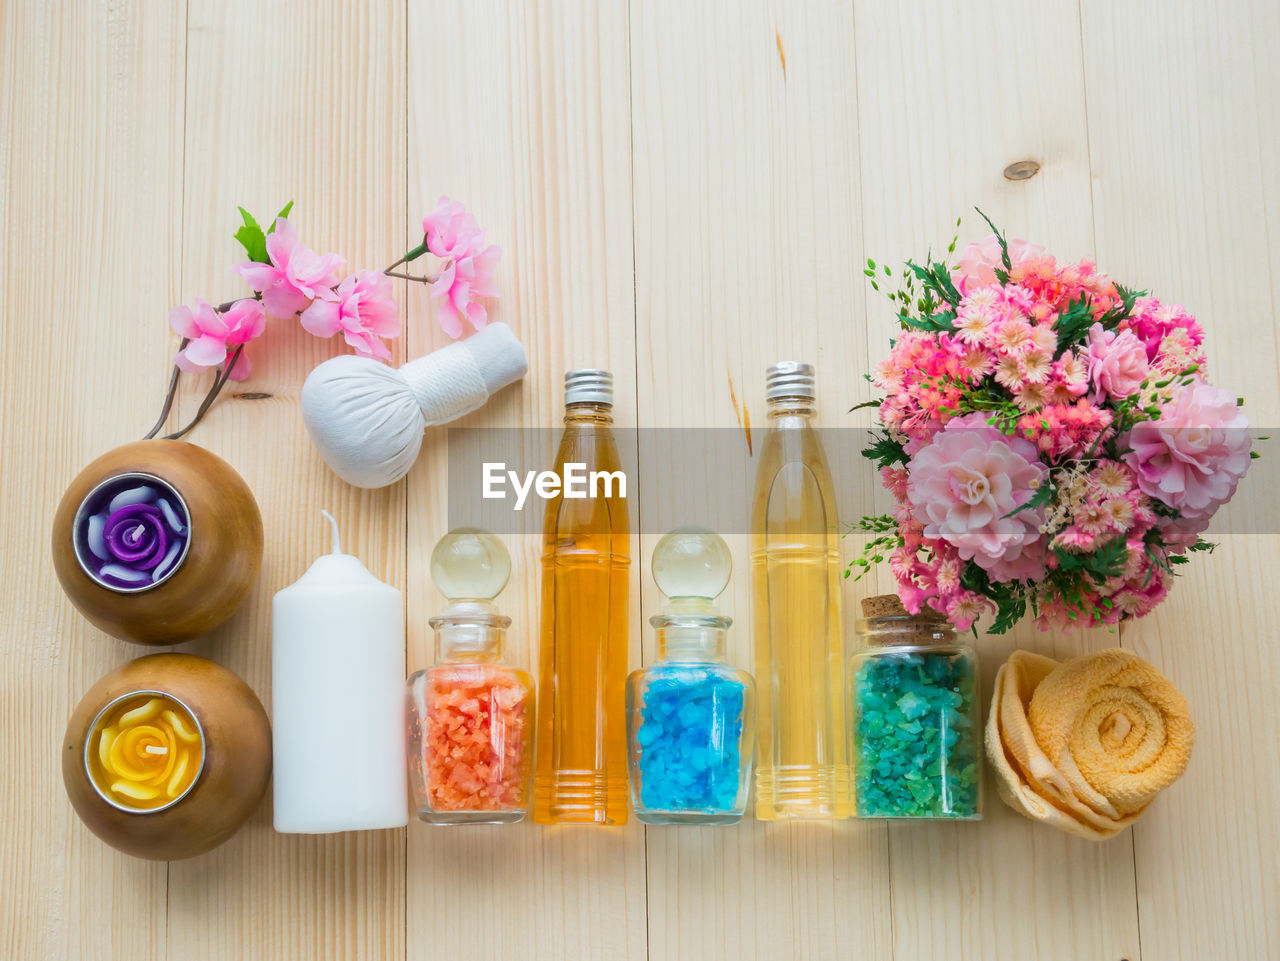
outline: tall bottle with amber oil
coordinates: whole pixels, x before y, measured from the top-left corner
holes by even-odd
[[[812,365],[785,361],[769,367],[765,381],[770,425],[761,450],[752,503],[751,546],[753,626],[758,703],[758,747],[756,813],[758,820],[849,817],[851,809],[843,703],[843,667],[840,604],[841,577],[836,506],[827,460],[814,425],[816,390]]]
[[[548,499],[543,534],[539,697],[543,706],[538,722],[533,819],[539,823],[623,824],[627,818],[627,751],[625,688],[628,664],[629,522],[620,483],[586,485],[588,497]],[[612,375],[605,370],[585,369],[566,373],[564,433],[556,456],[555,471],[563,479],[566,464],[581,465],[587,476],[622,472],[612,429]]]

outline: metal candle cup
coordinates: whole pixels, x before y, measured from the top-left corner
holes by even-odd
[[[195,786],[204,770],[206,754],[203,728],[194,712],[179,699],[163,691],[139,691],[121,695],[103,707],[90,725],[84,748],[85,769],[91,783],[103,801],[122,811],[145,814],[161,812],[181,801]]]
[[[73,544],[77,560],[86,574],[98,584],[110,590],[126,593],[145,591],[158,586],[173,576],[186,558],[192,537],[190,511],[180,493],[168,482],[154,475],[142,473],[126,473],[111,477],[96,486],[80,504],[73,523]]]

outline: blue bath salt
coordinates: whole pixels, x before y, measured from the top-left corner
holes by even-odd
[[[666,812],[727,813],[738,809],[742,764],[740,753],[745,685],[737,680],[709,670],[683,667],[655,671],[644,690],[639,725],[634,738],[639,749],[640,802],[645,810]]]
[[[978,736],[972,721],[976,680],[973,658],[951,653],[882,653],[870,655],[859,664],[854,683],[855,739],[854,767],[858,817],[904,817],[969,818],[977,816],[981,774]]]

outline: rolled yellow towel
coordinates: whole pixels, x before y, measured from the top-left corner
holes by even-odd
[[[1194,740],[1194,729],[1184,696],[1150,664],[1122,649],[1109,649],[1061,663],[1029,652],[1016,651],[998,671],[985,738],[1001,798],[1014,809],[1031,818],[1090,839],[1100,840],[1113,836],[1137,819],[1158,792],[1178,778],[1186,767]]]

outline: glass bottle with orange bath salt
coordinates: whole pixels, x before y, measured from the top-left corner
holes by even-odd
[[[435,632],[436,665],[416,673],[409,679],[407,705],[410,777],[417,815],[432,824],[509,823],[521,820],[527,811],[531,765],[534,697],[531,675],[503,663],[502,645],[511,618],[500,614],[492,601],[505,586],[510,574],[510,555],[495,535],[473,528],[459,528],[443,537],[432,553],[430,568],[435,585],[450,602],[446,610],[429,621]]]

